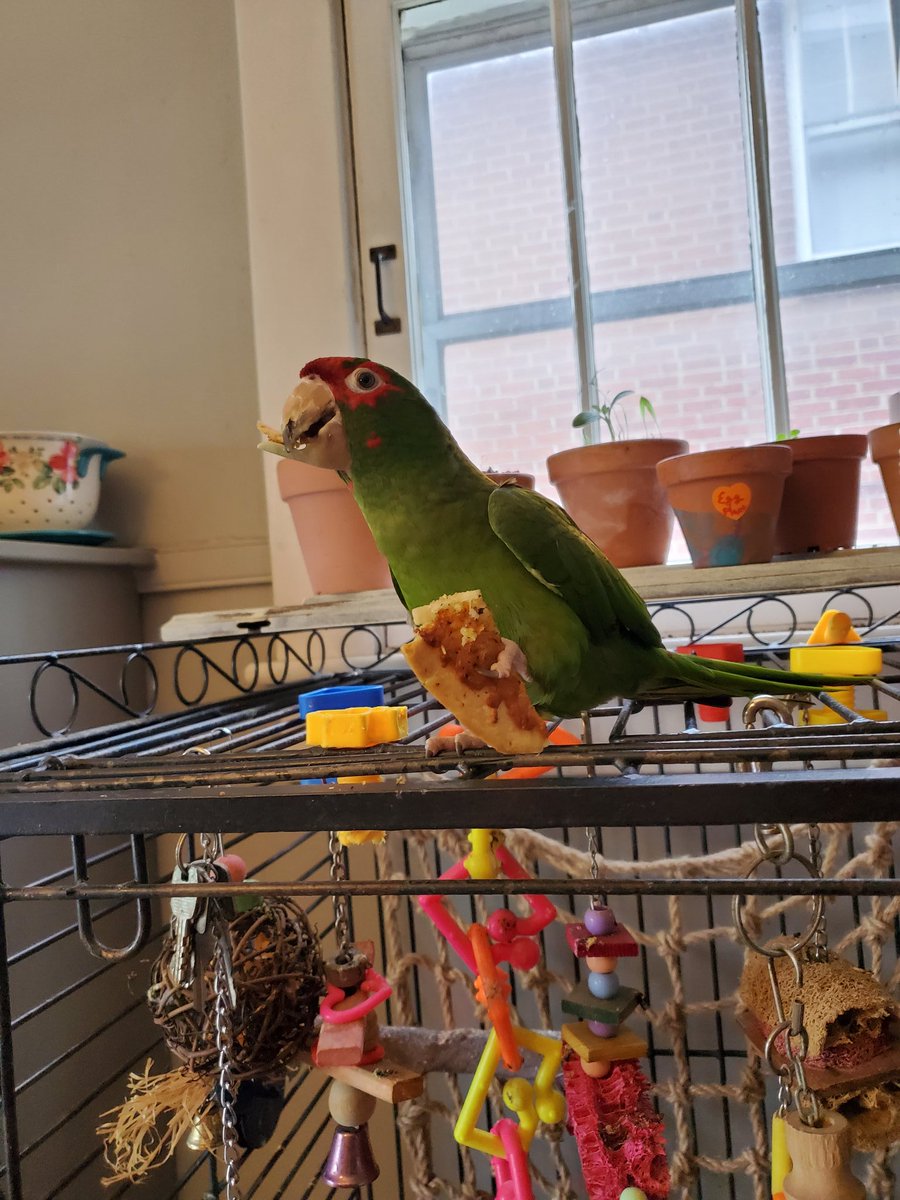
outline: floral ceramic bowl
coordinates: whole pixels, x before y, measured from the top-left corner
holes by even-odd
[[[38,432],[0,432],[0,532],[27,532],[31,530],[73,530],[85,528],[94,517],[99,501],[101,480],[108,462],[123,456],[123,452],[111,448],[104,443],[77,434]]]

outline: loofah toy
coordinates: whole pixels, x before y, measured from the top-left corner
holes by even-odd
[[[804,1002],[804,1024],[809,1038],[805,1069],[809,1086],[829,1109],[840,1112],[848,1120],[854,1147],[867,1150],[888,1146],[900,1139],[900,1038],[897,1027],[900,1007],[873,975],[839,958],[829,957],[827,961],[808,961],[803,964],[803,987],[797,988],[792,967],[787,958],[775,959],[775,972],[784,1009],[788,1012],[796,998]],[[761,1050],[777,1021],[766,960],[760,955],[749,956],[740,981],[741,1022],[751,1041]],[[776,1039],[776,1051],[783,1053],[783,1039]]]

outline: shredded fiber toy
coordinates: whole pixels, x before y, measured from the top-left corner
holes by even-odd
[[[209,1078],[196,1075],[184,1068],[151,1076],[152,1060],[147,1059],[143,1074],[131,1073],[128,1080],[129,1097],[123,1104],[102,1114],[116,1119],[99,1126],[96,1132],[105,1140],[104,1157],[114,1173],[102,1179],[105,1186],[122,1181],[140,1183],[149,1171],[171,1158],[179,1141],[186,1135],[214,1102],[211,1098]]]

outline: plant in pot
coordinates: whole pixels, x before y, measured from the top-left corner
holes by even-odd
[[[682,529],[694,567],[718,567],[770,561],[774,555],[776,530],[785,482],[792,469],[792,452],[786,444],[767,444],[690,453],[666,459],[656,467]]]
[[[792,456],[792,470],[785,479],[782,501],[776,528],[774,554],[779,555],[797,555],[828,552],[853,547],[855,543],[859,502],[861,466],[867,452],[867,437],[861,434],[835,434],[801,437],[797,429],[776,440],[789,449]]]
[[[587,433],[603,429],[607,440],[555,453],[547,459],[548,472],[569,515],[618,568],[660,564],[665,562],[673,528],[673,514],[655,469],[660,460],[687,452],[688,443],[679,439],[653,437],[629,438],[623,402],[637,394],[625,389],[575,417],[573,424]],[[644,396],[638,396],[638,410],[646,426],[647,419],[656,420],[653,404]]]

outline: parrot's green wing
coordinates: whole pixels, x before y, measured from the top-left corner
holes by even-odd
[[[594,544],[559,506],[539,494],[515,487],[498,487],[490,495],[488,509],[490,524],[495,533],[530,572],[570,606],[586,627],[592,640],[599,642],[615,633],[626,633],[639,643],[648,647],[662,646],[661,639],[640,596]]]
[[[389,565],[389,570],[391,581],[394,591],[406,610],[411,614],[411,606],[406,599],[403,593],[393,570]]]

